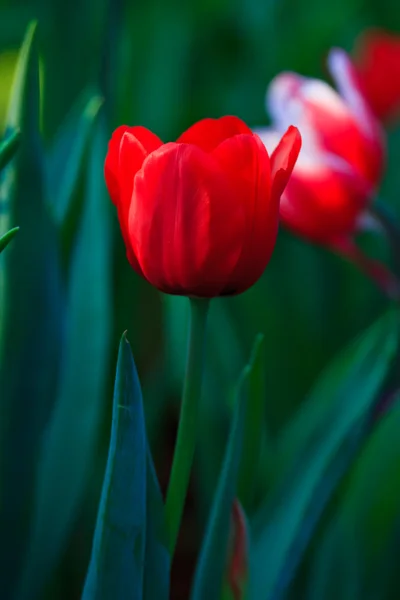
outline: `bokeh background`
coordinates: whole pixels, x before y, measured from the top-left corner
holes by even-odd
[[[14,446],[4,444],[9,479],[1,481],[14,501],[2,506],[9,546],[2,559],[3,566],[13,570],[19,552],[17,538],[24,539],[33,505],[30,478],[43,432],[64,447],[61,463],[48,466],[55,495],[48,507],[49,535],[43,537],[43,554],[57,528],[54,506],[65,504],[65,520],[40,598],[79,599],[89,556],[109,437],[115,363],[120,335],[127,329],[143,389],[148,432],[161,485],[165,490],[173,447],[185,358],[187,299],[163,296],[132,272],[128,266],[114,208],[107,198],[102,172],[107,136],[120,124],[141,124],[154,130],[164,141],[173,140],[197,119],[235,114],[254,127],[269,123],[264,104],[266,87],[273,76],[284,69],[327,79],[324,60],[331,46],[340,46],[351,52],[358,34],[372,25],[400,33],[400,6],[393,0],[338,0],[334,2],[283,0],[214,0],[125,2],[121,0],[0,0],[0,129],[4,129],[17,56],[29,21],[37,19],[40,60],[40,121],[46,174],[43,181],[27,171],[20,188],[20,203],[11,223],[0,219],[1,235],[9,226],[20,225],[21,230],[13,242],[19,269],[15,279],[13,311],[7,313],[13,324],[1,322],[0,336],[8,335],[8,378],[13,390],[8,429],[14,435]],[[221,462],[231,411],[231,389],[259,331],[265,333],[266,421],[272,440],[305,397],[317,376],[338,350],[374,320],[388,304],[380,292],[350,264],[281,230],[273,257],[262,279],[248,292],[236,298],[213,300],[209,329],[206,384],[201,419],[200,440],[188,504],[173,573],[172,598],[186,598],[194,562]],[[392,127],[388,134],[388,165],[381,195],[398,213],[400,209],[400,130]],[[362,242],[379,257],[387,258],[386,249],[368,236]],[[56,226],[48,229],[47,217],[33,209],[40,204],[54,210]],[[97,100],[87,101],[97,94],[105,100],[94,125]],[[79,167],[70,161],[72,154],[79,155]],[[11,324],[16,335],[6,333]]]

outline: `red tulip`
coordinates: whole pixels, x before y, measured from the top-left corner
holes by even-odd
[[[357,41],[355,52],[355,66],[364,95],[375,115],[381,120],[386,122],[400,117],[400,36],[377,29],[371,29],[363,33]]]
[[[382,132],[359,89],[353,67],[345,53],[340,50],[333,50],[329,58],[329,67],[338,89],[338,93],[323,81],[302,77],[294,73],[285,73],[276,77],[271,84],[267,93],[267,104],[273,120],[274,129],[256,130],[268,148],[273,150],[280,131],[284,130],[288,121],[295,123],[301,131],[303,143],[299,158],[281,201],[281,215],[283,223],[296,233],[316,242],[333,245],[339,240],[352,235],[366,220],[369,206],[381,178],[384,153]]]
[[[290,126],[270,157],[260,139],[239,118],[228,116],[220,119],[204,119],[191,127],[174,143],[163,144],[157,136],[143,127],[119,127],[111,138],[105,163],[105,178],[110,196],[117,209],[121,230],[126,246],[128,259],[135,270],[159,290],[171,294],[206,297],[241,293],[254,284],[262,274],[272,254],[277,234],[279,215],[279,200],[294,167],[301,145],[300,136],[296,128]]]

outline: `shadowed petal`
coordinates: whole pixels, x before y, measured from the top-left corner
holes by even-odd
[[[145,276],[149,282],[165,292],[198,296],[218,295],[225,287],[242,249],[245,227],[245,210],[232,183],[214,158],[195,146],[169,143],[148,157],[135,177],[133,197],[129,214],[129,235],[133,249]]]
[[[178,138],[177,143],[193,144],[203,149],[204,151],[209,152],[225,140],[239,134],[247,134],[252,135],[251,131],[245,123],[240,119],[234,116],[225,116],[218,119],[213,119],[209,118],[201,120],[193,125],[188,129]]]

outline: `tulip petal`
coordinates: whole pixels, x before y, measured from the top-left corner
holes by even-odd
[[[341,49],[335,48],[330,51],[328,58],[328,68],[338,90],[345,102],[352,112],[359,126],[366,134],[372,138],[376,137],[377,131],[377,124],[366,99],[360,89],[359,79],[355,69],[348,55]]]
[[[345,95],[342,99],[329,85],[320,80],[302,77],[293,73],[284,73],[274,79],[267,92],[267,104],[278,130],[282,130],[291,123],[297,126],[302,133],[304,144],[309,145],[305,136],[312,134],[314,138],[312,144],[327,152],[337,155],[352,165],[362,176],[375,186],[381,174],[383,154],[381,133],[369,111],[367,124],[362,126],[357,112],[362,100],[357,105],[355,99],[359,97],[359,92],[351,87],[354,81],[350,75],[350,67],[345,53],[337,52],[330,55],[330,68],[338,85]]]
[[[210,296],[219,295],[229,282],[229,278],[238,260],[242,247],[245,229],[245,208],[238,197],[238,192],[215,159],[194,145],[169,143],[149,156],[135,177],[133,197],[129,213],[129,236],[132,247],[145,277],[157,288],[167,293],[197,296]]]
[[[253,135],[248,126],[240,119],[234,116],[225,116],[218,119],[206,118],[194,124],[188,129],[178,138],[177,143],[193,144],[201,148],[208,153],[225,140],[239,134],[246,134]]]
[[[296,166],[283,194],[280,205],[280,213],[283,224],[296,233],[318,243],[327,243],[341,235],[352,234],[357,227],[359,214],[363,211],[371,196],[371,189],[366,182],[345,163],[326,164],[316,161],[313,166],[309,161],[305,166],[300,161]]]
[[[107,155],[105,160],[104,171],[106,183],[111,200],[117,206],[120,194],[119,169],[121,145],[122,140],[125,134],[129,135],[131,139],[135,138],[139,144],[136,145],[137,152],[136,161],[134,156],[135,152],[135,145],[126,146],[125,151],[132,153],[132,165],[135,170],[132,174],[132,180],[136,171],[140,168],[145,156],[156,149],[161,146],[162,142],[158,137],[149,130],[141,126],[130,127],[124,125],[117,128],[114,132],[109,142]]]
[[[117,205],[119,198],[119,184],[118,180],[119,164],[119,158],[120,146],[123,135],[132,128],[124,125],[117,128],[113,133],[108,145],[108,150],[105,161],[104,168],[104,172],[106,184],[110,197],[115,206]]]
[[[229,173],[230,179],[239,195],[239,201],[244,204],[246,219],[246,233],[242,242],[242,251],[239,260],[231,277],[231,285],[229,290],[225,290],[225,294],[243,291],[255,283],[263,272],[271,256],[275,244],[278,227],[279,213],[279,205],[271,199],[271,170],[269,156],[261,140],[255,135],[238,135],[227,140],[221,144],[213,151],[213,155],[225,171]]]
[[[142,271],[130,243],[128,228],[128,224],[129,210],[132,198],[133,190],[134,178],[137,172],[141,167],[145,159],[151,151],[163,143],[154,134],[142,127],[136,127],[123,134],[120,145],[119,166],[118,178],[120,189],[120,194],[117,206],[118,217],[123,238],[125,243],[127,256],[128,260],[133,268],[142,276]]]
[[[377,29],[369,29],[359,37],[356,48],[355,65],[361,86],[369,105],[377,117],[382,120],[387,121],[398,118],[400,113],[400,36]]]
[[[298,129],[291,125],[281,139],[271,156],[272,197],[274,202],[278,204],[281,196],[288,182],[300,152],[302,140]]]

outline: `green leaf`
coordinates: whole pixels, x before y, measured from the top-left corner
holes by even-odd
[[[266,398],[264,366],[263,359],[265,354],[262,352],[263,346],[264,336],[260,333],[256,339],[253,349],[253,355],[251,361],[253,366],[249,381],[249,397],[247,407],[245,422],[244,445],[245,451],[241,462],[239,475],[238,494],[240,501],[244,508],[249,510],[252,506],[255,488],[255,484],[259,475],[259,463],[261,454],[264,420],[264,410]]]
[[[6,248],[8,244],[19,230],[19,227],[16,227],[10,230],[2,236],[0,238],[0,253]]]
[[[6,124],[6,131],[22,130],[23,134],[18,155],[0,172],[0,231],[8,230],[14,222],[19,224],[18,243],[11,244],[0,258],[0,406],[2,418],[0,424],[0,484],[2,492],[2,508],[0,514],[0,536],[7,541],[0,552],[3,571],[8,577],[2,581],[2,595],[10,598],[11,588],[18,577],[18,572],[25,550],[30,515],[38,448],[54,399],[62,345],[63,301],[56,230],[48,214],[43,182],[43,152],[39,131],[39,101],[38,56],[35,34],[36,27],[33,23],[28,28],[19,56]]]
[[[400,406],[398,401],[378,422],[368,439],[355,465],[346,487],[341,516],[347,523],[359,524],[360,530],[360,537],[359,541],[363,548],[363,552],[368,562],[368,568],[373,566],[378,558],[395,528],[399,514],[400,498],[400,480],[399,476],[400,454]],[[378,480],[380,485],[375,485]]]
[[[308,599],[313,600],[320,598],[355,598],[360,597],[375,600],[379,598],[398,598],[398,570],[396,558],[396,550],[399,538],[398,508],[400,500],[400,487],[398,481],[398,467],[400,456],[400,445],[398,441],[398,434],[400,423],[400,413],[399,396],[392,409],[376,424],[357,461],[347,485],[343,491],[342,500],[334,519],[325,532],[312,564]]]
[[[8,164],[13,157],[17,150],[20,142],[20,133],[18,130],[12,132],[0,145],[0,171]]]
[[[268,499],[253,525],[253,541],[251,561],[251,598],[282,598],[302,557],[323,509],[357,449],[364,434],[368,418],[395,351],[398,331],[398,315],[391,311],[360,337],[348,359],[356,361],[350,377],[335,386],[336,392],[331,405],[317,424],[309,433],[309,438],[299,450],[296,460],[288,470],[272,497]]]
[[[379,597],[378,592],[390,580],[390,571],[398,572],[398,566],[391,562],[389,549],[393,549],[393,533],[398,539],[399,529],[400,481],[399,475],[400,453],[400,397],[397,393],[397,399],[393,399],[393,405],[384,416],[379,419],[367,440],[353,468],[343,492],[334,522],[327,528],[322,543],[323,548],[328,548],[330,559],[336,563],[338,568],[334,576],[331,569],[316,557],[314,562],[313,577],[321,591],[335,587],[340,598],[350,576],[347,567],[341,560],[343,549],[343,541],[347,542],[346,536],[349,531],[353,534],[353,555],[362,561],[361,567],[366,585],[365,593],[359,597],[365,597],[374,590],[374,598]],[[386,569],[385,578],[380,577]],[[317,599],[317,595],[309,597]]]
[[[324,536],[322,540],[318,540],[317,549],[313,556],[310,568],[309,584],[307,594],[307,600],[335,600],[339,598],[345,600],[352,600],[366,597],[362,592],[362,581],[361,556],[358,552],[354,528],[347,529],[343,527],[343,523],[333,515],[331,522],[332,528],[328,527],[329,532],[334,528],[335,535]],[[340,540],[340,547],[336,544]],[[377,596],[373,596],[374,600],[377,600]]]
[[[168,600],[169,596],[170,562],[170,558],[165,520],[165,513],[163,501],[152,459],[150,449],[147,450],[147,470],[146,479],[147,485],[146,508],[147,512],[146,533],[145,564],[143,591],[143,600]]]
[[[400,585],[400,575],[398,567],[398,551],[400,540],[400,523],[398,517],[393,529],[384,548],[381,552],[374,566],[366,579],[365,586],[365,590],[362,597],[368,600],[398,600],[398,592]]]
[[[59,225],[63,224],[69,212],[79,177],[83,170],[84,160],[96,118],[103,101],[101,97],[91,88],[84,92],[68,115],[58,131],[47,154],[46,167],[46,180],[49,198],[51,203],[55,221]]]
[[[244,436],[244,427],[248,396],[247,383],[252,374],[260,344],[260,339],[256,338],[250,362],[243,370],[236,388],[236,402],[222,468],[199,558],[194,578],[191,600],[219,600],[222,588],[223,578],[226,566],[231,514],[233,503],[236,496],[237,483]]]
[[[370,327],[367,331],[360,335],[343,351],[337,356],[321,375],[307,399],[300,406],[299,410],[284,429],[278,440],[276,467],[278,473],[283,473],[307,443],[320,423],[324,420],[341,397],[347,396],[349,398],[357,392],[361,381],[363,391],[367,381],[371,386],[370,391],[373,395],[382,383],[387,371],[389,360],[397,343],[396,335],[397,329],[397,314],[390,311]],[[380,361],[375,361],[374,353],[381,344],[385,354]],[[371,372],[366,372],[372,362],[374,366]],[[364,380],[364,373],[369,378]]]
[[[7,131],[24,130],[24,137],[27,129],[22,125],[26,125],[27,109],[27,96],[29,96],[29,108],[30,124],[36,128],[39,122],[39,106],[40,102],[39,89],[38,57],[35,42],[37,26],[37,21],[32,21],[28,26],[22,46],[20,50],[10,98],[6,120]]]
[[[90,563],[81,600],[142,600],[145,559],[146,527],[146,461],[147,445],[140,385],[129,345],[124,334],[120,344],[115,387],[111,435],[107,465],[103,485],[96,526]]]
[[[102,173],[107,141],[104,121],[99,118],[94,131],[87,173],[85,204],[71,259],[69,274],[66,323],[66,337],[63,350],[58,396],[42,445],[38,469],[29,551],[26,561],[24,576],[21,581],[21,599],[41,595],[41,589],[57,564],[76,518],[96,456],[97,443],[105,405],[105,392],[108,373],[112,281],[111,276],[111,258],[110,203],[106,196]]]

